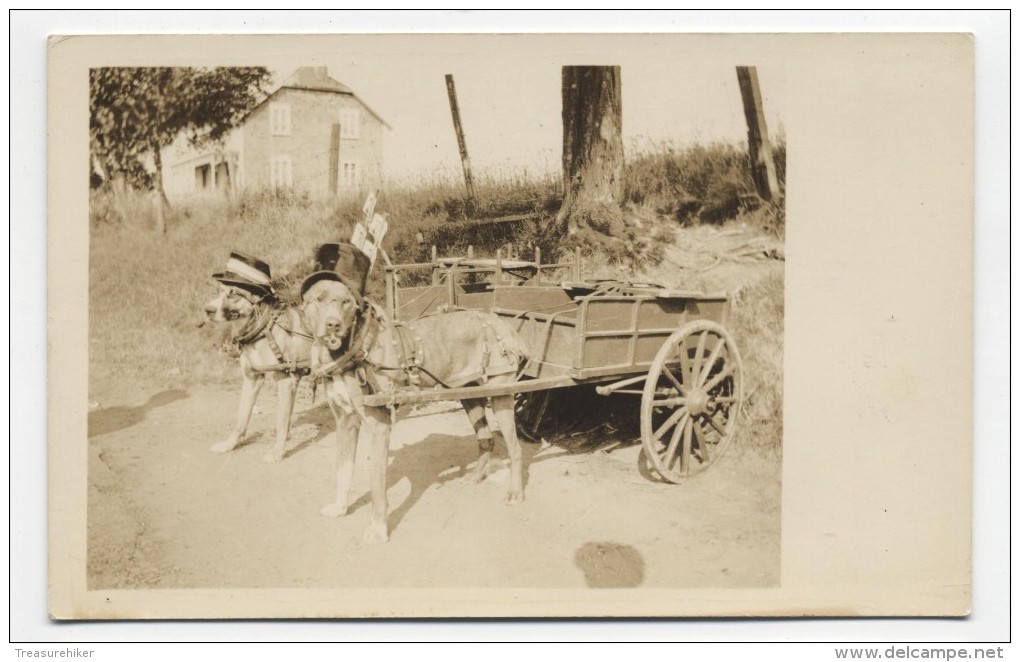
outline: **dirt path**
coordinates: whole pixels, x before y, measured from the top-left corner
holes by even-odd
[[[478,452],[466,417],[461,409],[443,405],[438,412],[406,418],[394,427],[389,473],[391,542],[369,547],[360,538],[368,520],[367,475],[359,464],[359,490],[364,494],[348,517],[334,521],[317,515],[333,492],[333,422],[324,404],[311,405],[306,389],[299,396],[290,448],[284,461],[268,465],[260,459],[272,434],[275,393],[263,392],[250,429],[252,441],[227,456],[210,453],[209,446],[227,435],[238,399],[237,392],[209,389],[167,392],[90,413],[89,588],[136,587],[580,587],[587,586],[714,587],[777,585],[779,578],[779,466],[735,449],[704,477],[683,487],[652,483],[638,472],[638,444],[613,451],[572,453],[562,447],[525,444],[527,502],[513,509],[501,503],[508,474],[504,464],[479,486],[459,480]]]

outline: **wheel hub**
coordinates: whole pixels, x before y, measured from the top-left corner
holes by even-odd
[[[686,397],[687,408],[692,416],[697,416],[708,412],[709,396],[705,391],[695,388],[690,391]]]

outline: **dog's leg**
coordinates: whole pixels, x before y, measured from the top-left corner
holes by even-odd
[[[510,460],[510,468],[509,487],[505,502],[509,505],[516,505],[524,501],[522,462],[522,450],[517,435],[514,412],[514,395],[492,397],[492,407],[500,427],[500,431],[506,443]]]
[[[285,453],[299,378],[294,375],[287,375],[279,377],[278,384],[278,400],[276,426],[277,434],[275,443],[263,457],[265,462],[276,462],[282,460]]]
[[[217,453],[226,453],[236,448],[245,434],[258,394],[262,386],[264,379],[263,375],[252,372],[245,365],[242,369],[243,379],[241,397],[238,414],[238,418],[234,428],[227,440],[213,445],[210,450]]]
[[[337,462],[336,475],[336,492],[334,502],[320,509],[320,514],[327,517],[340,517],[346,515],[352,499],[356,454],[358,438],[361,423],[359,415],[353,412],[347,413],[331,401],[330,406],[333,411],[336,425]]]
[[[388,451],[391,431],[390,411],[384,407],[365,407],[366,416],[365,421],[369,427],[370,451],[369,463],[371,476],[372,511],[370,524],[364,535],[365,541],[369,543],[385,542],[389,539],[387,517],[388,512],[387,489]]]
[[[461,402],[465,409],[473,427],[478,441],[479,451],[479,459],[474,469],[464,477],[466,481],[476,483],[482,481],[486,475],[486,469],[494,447],[494,440],[485,415],[485,399],[466,399]]]

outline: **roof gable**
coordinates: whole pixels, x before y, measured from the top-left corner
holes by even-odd
[[[240,123],[246,122],[255,111],[267,102],[283,89],[292,89],[343,94],[351,96],[374,117],[388,129],[393,129],[383,118],[354,93],[352,89],[340,82],[329,77],[327,67],[300,67],[267,95]]]
[[[347,86],[335,80],[328,76],[328,71],[326,67],[300,67],[288,78],[281,84],[280,88],[288,88],[334,92],[353,95],[353,91]]]

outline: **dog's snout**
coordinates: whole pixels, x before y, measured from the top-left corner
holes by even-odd
[[[332,333],[338,333],[341,329],[341,322],[339,318],[332,316],[325,318],[324,322],[327,332]]]

